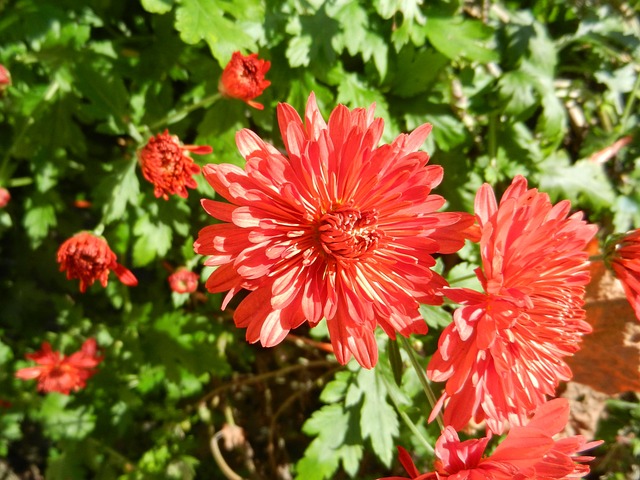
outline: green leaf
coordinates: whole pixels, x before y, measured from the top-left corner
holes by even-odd
[[[502,105],[502,110],[505,114],[516,117],[519,120],[525,120],[533,113],[533,109],[538,103],[529,74],[522,71],[518,70],[505,73],[498,79],[499,94],[499,98]]]
[[[88,104],[83,106],[82,110],[94,119],[103,121],[98,130],[110,133],[120,134],[127,131],[127,123],[129,99],[129,95],[122,79],[116,71],[102,72],[94,65],[85,61],[80,61],[75,64],[75,74],[77,78],[76,86],[89,102]]]
[[[35,194],[28,198],[25,205],[26,213],[23,219],[23,224],[30,239],[32,248],[35,248],[40,245],[43,239],[47,236],[49,229],[57,225],[57,220],[54,205],[51,195]]]
[[[442,307],[426,305],[420,305],[419,310],[429,327],[435,329],[441,329],[449,325],[452,320],[451,314],[443,309]],[[456,282],[455,287],[460,286]]]
[[[49,480],[67,480],[73,478],[86,478],[86,472],[82,465],[83,463],[82,457],[76,449],[72,448],[66,448],[64,451],[56,455],[53,450],[54,455],[47,459],[46,478]]]
[[[376,370],[368,370],[362,369],[358,375],[358,385],[365,394],[361,412],[360,425],[363,439],[369,438],[374,451],[379,459],[388,467],[391,463],[394,453],[394,439],[399,433],[399,424],[397,415],[393,407],[386,401],[387,391]]]
[[[319,64],[326,68],[335,63],[336,53],[332,44],[332,38],[339,33],[339,25],[337,21],[327,15],[323,8],[313,15],[292,16],[286,26],[286,32],[293,35],[287,47],[286,55],[292,68]]]
[[[139,182],[136,173],[137,162],[130,160],[123,160],[115,165],[113,173],[105,177],[98,186],[98,196],[104,198],[103,209],[103,221],[107,224],[116,220],[121,220],[125,213],[128,204],[136,205],[139,193]]]
[[[419,111],[413,111],[409,110],[405,115],[405,119],[407,123],[407,127],[411,130],[426,122],[431,123],[433,127],[432,135],[436,145],[441,150],[448,151],[460,145],[469,140],[469,134],[464,124],[459,119],[454,116],[450,106],[442,104],[434,104],[424,101],[415,104],[411,109]]]
[[[551,156],[543,162],[538,178],[538,183],[541,191],[545,191],[557,199],[567,198],[574,203],[578,202],[589,205],[595,210],[610,209],[615,200],[615,194],[606,174],[601,165],[585,160],[580,160],[571,165],[562,151],[555,156]]]
[[[429,90],[441,74],[443,69],[449,62],[449,58],[437,51],[427,46],[419,49],[409,46],[405,46],[399,53],[395,66],[393,79],[391,88],[393,93],[401,97],[411,97]]]
[[[188,44],[196,44],[202,40],[206,41],[214,57],[222,64],[226,64],[234,51],[239,50],[247,50],[254,51],[258,49],[254,40],[240,24],[225,16],[225,10],[233,10],[234,14],[244,11],[233,3],[216,0],[180,0],[180,5],[177,10],[175,27],[180,33],[181,39]],[[261,23],[262,19],[253,17],[256,23]],[[257,2],[244,2],[250,6]]]
[[[134,225],[134,234],[136,238],[133,249],[133,262],[134,266],[143,266],[148,264],[158,256],[163,257],[172,245],[173,232],[170,226],[163,223],[156,218],[151,218],[148,214],[139,218]]]
[[[490,41],[493,35],[493,30],[481,22],[465,19],[461,16],[441,17],[428,17],[426,28],[427,38],[436,49],[454,61],[463,58],[472,61],[486,63],[499,60],[499,54],[491,45]]]
[[[358,434],[358,429],[355,416],[349,411],[345,411],[342,405],[334,404],[325,406],[313,413],[303,426],[303,432],[309,435],[317,435],[306,450],[304,456],[296,465],[297,480],[323,480],[331,478],[338,468],[341,461],[346,471],[352,476],[356,474],[363,451],[362,440]]]
[[[356,1],[346,1],[327,5],[327,14],[338,21],[341,26],[340,30],[333,39],[334,48],[338,52],[346,49],[352,57],[360,53],[363,60],[367,63],[372,57],[381,78],[387,74],[387,66],[388,46],[383,36],[374,31],[370,23],[366,10]]]
[[[92,407],[83,406],[73,409],[67,407],[72,397],[57,393],[50,393],[44,399],[39,410],[33,413],[34,418],[40,421],[46,434],[54,440],[69,439],[81,440],[91,433],[95,427],[96,417]]]
[[[141,3],[144,9],[149,12],[159,14],[163,14],[169,12],[173,6],[174,0],[141,0]]]

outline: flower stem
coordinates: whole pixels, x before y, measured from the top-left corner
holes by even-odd
[[[405,424],[430,454],[435,455],[435,452],[433,447],[422,434],[414,423],[406,413],[400,409],[398,404],[395,399],[393,395],[389,394],[388,397],[393,404],[396,411],[401,417]],[[380,375],[388,391],[390,392],[393,387],[388,380],[384,375]]]
[[[170,125],[179,121],[186,117],[191,112],[199,108],[210,106],[221,97],[221,93],[217,92],[192,104],[186,106],[176,111],[172,112],[160,120],[149,126],[149,130],[154,131],[163,126]]]
[[[437,402],[436,397],[431,387],[429,379],[427,378],[425,369],[420,365],[415,352],[409,341],[406,337],[399,335],[400,340],[404,348],[408,354],[412,365],[417,374],[431,408],[433,410]],[[441,413],[437,413],[436,420],[441,430],[444,429],[444,424]]]
[[[623,114],[619,123],[620,127],[624,130],[629,117],[632,111],[638,91],[640,88],[640,73],[637,73],[635,82],[624,109]]]
[[[471,273],[473,274],[464,275],[447,281],[451,285],[457,283],[459,283],[469,279],[475,278],[477,277],[476,273]]]

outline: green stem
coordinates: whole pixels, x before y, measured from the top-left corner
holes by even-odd
[[[434,449],[432,446],[422,434],[417,427],[410,418],[405,412],[401,410],[393,395],[389,394],[388,397],[393,404],[396,411],[401,417],[405,424],[430,454],[435,455]],[[384,375],[380,375],[379,377],[382,378],[388,391],[395,387],[393,387]]]
[[[640,87],[640,74],[637,74],[635,83],[627,101],[627,103],[619,124],[624,131],[626,124],[634,106],[636,96]]]
[[[29,185],[33,183],[33,179],[30,177],[20,177],[18,178],[14,178],[10,179],[7,183],[7,187],[13,188],[18,187]]]
[[[184,107],[179,110],[172,112],[165,117],[149,126],[149,130],[154,131],[161,127],[173,124],[183,119],[191,112],[197,109],[211,105],[221,97],[221,93],[217,92],[199,101]]]
[[[491,114],[489,117],[488,145],[490,161],[490,165],[494,168],[496,168],[497,156],[497,114]]]
[[[456,283],[460,283],[461,282],[470,279],[475,278],[478,276],[474,273],[458,277],[448,281],[449,284],[452,285]]]
[[[431,387],[429,379],[427,378],[425,369],[420,365],[415,352],[409,341],[406,337],[400,335],[398,336],[409,356],[411,363],[419,378],[428,401],[429,401],[432,412],[435,407],[437,401],[434,393]],[[435,419],[442,431],[444,428],[444,424],[441,412],[439,412]]]

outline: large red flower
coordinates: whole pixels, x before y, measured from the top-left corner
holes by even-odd
[[[410,477],[388,477],[379,480],[445,480],[558,480],[583,477],[589,473],[589,466],[582,464],[594,458],[575,454],[598,446],[601,441],[587,443],[582,435],[556,439],[552,438],[566,426],[569,415],[569,406],[566,399],[555,399],[539,406],[531,420],[524,426],[513,427],[502,442],[490,456],[484,457],[485,450],[491,437],[461,441],[452,426],[447,426],[436,443],[436,452],[435,471],[421,474],[415,466],[410,456],[402,447],[398,447],[400,461]]]
[[[252,100],[260,95],[272,83],[264,78],[270,67],[270,62],[259,58],[255,53],[245,56],[236,50],[224,70],[219,81],[219,90],[222,95],[227,97],[239,99],[245,102],[249,105],[261,111],[265,106]]]
[[[617,278],[621,281],[627,298],[634,310],[637,318],[640,320],[640,228],[623,235],[616,236],[613,241],[609,243],[607,252],[605,257],[607,263],[613,270]]]
[[[377,349],[374,331],[379,324],[389,336],[425,333],[428,328],[418,312],[418,302],[437,304],[442,300],[433,293],[446,282],[429,268],[434,265],[432,253],[457,251],[463,245],[465,230],[474,223],[471,214],[438,212],[445,199],[429,192],[442,180],[442,167],[427,164],[429,154],[418,150],[432,128],[427,123],[408,135],[402,134],[391,144],[378,145],[383,131],[383,120],[373,118],[373,108],[349,111],[343,104],[336,107],[326,124],[321,115],[313,94],[309,97],[304,124],[290,104],[278,105],[278,119],[288,157],[247,129],[237,133],[237,144],[246,161],[246,170],[229,164],[204,166],[204,175],[216,192],[231,203],[203,200],[205,211],[223,222],[202,228],[194,247],[199,254],[210,255],[205,264],[218,267],[205,284],[210,292],[229,291],[222,308],[242,288],[253,291],[237,307],[234,317],[237,326],[247,328],[247,340],[269,346],[279,344],[289,332],[307,320],[312,327],[325,317],[338,362],[345,364],[353,354],[360,364],[371,369],[377,362]]]
[[[495,433],[502,433],[510,423],[517,425],[525,421],[535,408],[555,393],[558,382],[571,378],[571,370],[562,358],[578,350],[581,336],[592,329],[584,320],[583,299],[585,287],[589,280],[586,246],[597,230],[596,226],[587,224],[579,213],[569,216],[570,205],[568,200],[552,205],[547,195],[528,188],[526,179],[518,175],[504,194],[498,206],[493,190],[486,184],[478,191],[475,202],[476,216],[482,231],[480,246],[483,267],[475,271],[484,288],[484,293],[459,288],[445,289],[445,295],[464,306],[454,311],[454,322],[445,329],[439,341],[439,346],[428,367],[427,374],[433,381],[448,382],[432,416],[445,404],[444,421],[459,431],[472,417],[478,422],[486,419],[488,428]]]
[[[66,240],[60,247],[57,253],[57,260],[60,265],[60,271],[66,271],[67,279],[80,279],[80,291],[84,293],[87,287],[93,284],[97,280],[106,288],[109,274],[112,269],[121,282],[128,286],[137,286],[137,280],[132,272],[117,262],[117,257],[111,249],[104,238],[96,236],[89,232],[81,232]]]
[[[59,392],[68,395],[72,390],[76,391],[86,386],[86,381],[95,374],[97,365],[102,361],[103,357],[98,355],[96,339],[90,338],[84,342],[80,350],[67,357],[60,353],[52,350],[49,342],[43,342],[40,351],[25,355],[26,358],[35,361],[39,366],[23,368],[16,372],[16,377],[25,380],[38,379],[38,390],[45,392]]]
[[[178,137],[166,131],[150,138],[146,145],[138,151],[138,157],[144,178],[154,185],[154,195],[158,198],[162,196],[167,201],[170,195],[176,194],[186,199],[188,195],[187,187],[195,189],[197,185],[192,175],[200,173],[201,169],[190,157],[189,152],[201,155],[211,153],[213,149],[209,146],[182,145]]]

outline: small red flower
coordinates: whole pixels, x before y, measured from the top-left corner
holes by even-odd
[[[177,293],[191,293],[197,290],[198,284],[198,280],[199,278],[197,274],[184,268],[180,268],[168,277],[168,280],[171,290]]]
[[[178,137],[170,134],[166,131],[149,139],[148,143],[138,152],[138,156],[144,178],[154,185],[154,195],[158,198],[162,196],[167,201],[170,195],[176,194],[186,199],[188,195],[186,187],[196,188],[197,184],[192,176],[201,172],[200,167],[193,162],[188,152],[202,155],[212,153],[212,148],[208,146],[182,145]]]
[[[0,187],[0,208],[4,208],[9,202],[11,198],[11,196],[9,192],[6,188]]]
[[[635,312],[637,319],[640,320],[640,229],[636,229],[626,234],[615,236],[611,242],[607,245],[605,257],[607,265],[613,270],[616,276],[621,282],[628,300]]]
[[[9,71],[8,71],[4,65],[0,64],[0,94],[2,94],[6,88],[10,86],[12,82],[11,81],[11,76]]]
[[[254,53],[247,56],[242,55],[239,51],[234,52],[230,61],[225,68],[220,79],[218,89],[223,96],[239,99],[245,102],[256,109],[263,110],[264,106],[252,100],[260,95],[272,83],[264,78],[270,67],[270,62],[262,59],[258,59],[258,55]]]
[[[557,434],[566,426],[569,415],[569,407],[567,399],[559,398],[540,405],[527,425],[514,427],[509,432],[506,437],[490,456],[482,457],[491,437],[461,441],[453,427],[446,427],[436,444],[435,453],[437,458],[434,464],[435,472],[420,474],[408,453],[402,447],[398,447],[400,461],[410,477],[387,477],[379,480],[446,480],[559,480],[584,477],[589,471],[589,466],[582,464],[594,458],[575,454],[601,445],[601,441],[587,443],[583,437],[579,435],[555,440],[553,436]]]
[[[92,285],[98,279],[103,287],[107,287],[109,271],[113,270],[121,282],[128,286],[136,286],[138,282],[132,272],[118,263],[116,255],[109,247],[105,239],[88,232],[81,232],[66,240],[57,251],[57,260],[60,265],[60,271],[67,271],[67,279],[80,279],[80,291],[84,293],[87,287]]]
[[[39,366],[23,368],[16,372],[16,377],[25,380],[38,379],[38,390],[46,393],[51,392],[58,392],[68,395],[72,390],[76,391],[86,386],[86,381],[96,373],[95,367],[102,361],[103,357],[98,355],[96,339],[91,338],[85,341],[80,350],[67,357],[60,353],[52,350],[49,342],[43,342],[40,351],[25,355],[26,358],[35,361]]]
[[[460,431],[472,417],[477,422],[486,420],[488,429],[495,433],[502,433],[511,425],[522,424],[538,406],[554,395],[559,382],[571,379],[571,370],[562,358],[579,350],[582,335],[591,331],[583,310],[585,287],[589,280],[587,244],[597,231],[597,226],[585,223],[580,212],[570,215],[570,203],[566,200],[553,205],[546,194],[528,188],[525,177],[517,176],[498,203],[491,187],[486,184],[479,189],[475,202],[476,217],[481,229],[480,249],[483,266],[475,271],[484,289],[483,293],[464,288],[444,288],[443,293],[452,300],[463,305],[454,312],[454,321],[443,332],[439,340],[439,345],[428,366],[427,373],[432,381],[447,382],[433,415],[444,405],[444,423]]]

